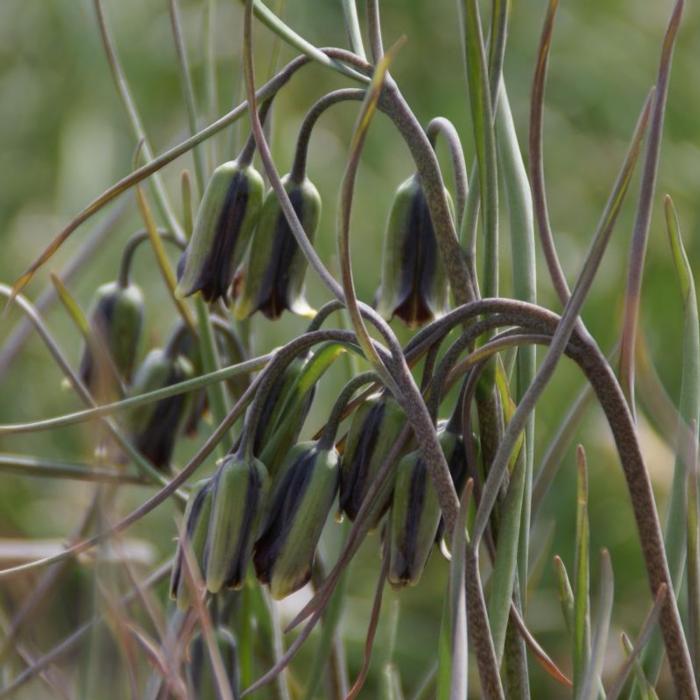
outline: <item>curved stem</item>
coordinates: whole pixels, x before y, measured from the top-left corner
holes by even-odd
[[[351,100],[363,100],[366,93],[363,89],[351,88],[346,88],[333,91],[325,95],[314,103],[305,116],[299,131],[294,158],[290,174],[291,179],[297,182],[302,182],[305,176],[309,142],[312,131],[318,119],[329,107],[342,101]]]
[[[136,250],[143,242],[149,240],[149,231],[142,229],[133,234],[124,246],[120,263],[118,277],[118,283],[120,287],[124,288],[129,285],[130,270]],[[180,250],[184,250],[185,245],[169,231],[158,227],[157,231],[160,238],[177,246]]]
[[[355,0],[342,0],[343,9],[346,29],[352,51],[365,61],[366,55],[363,43],[362,35],[359,22]]]
[[[460,227],[464,216],[466,203],[469,190],[468,179],[465,157],[459,135],[453,123],[444,117],[436,117],[430,121],[426,129],[426,135],[434,149],[437,135],[442,135],[447,145],[451,159],[455,184],[457,220],[457,227]]]
[[[346,407],[358,389],[366,384],[378,381],[378,376],[376,372],[370,371],[358,375],[346,383],[334,404],[320,438],[319,443],[322,449],[330,449],[334,444],[339,424],[344,417]]]

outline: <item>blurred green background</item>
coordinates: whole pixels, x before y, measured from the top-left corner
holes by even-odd
[[[4,0],[0,5],[0,281],[11,283],[76,212],[130,169],[136,144],[115,90],[99,39],[92,4],[86,0],[44,3]],[[552,46],[545,112],[545,162],[550,210],[560,256],[570,281],[574,281],[647,91],[653,83],[671,0],[589,0],[561,3]],[[673,68],[644,284],[642,325],[660,375],[674,399],[679,391],[681,312],[660,206],[664,192],[674,195],[691,263],[700,260],[700,199],[697,195],[700,166],[700,68],[697,51],[700,32],[700,9],[690,2],[680,32]],[[422,123],[439,114],[453,119],[463,139],[469,163],[474,157],[454,0],[381,0],[386,45],[408,37],[391,70]],[[111,0],[105,3],[122,60],[154,151],[159,153],[186,137],[187,125],[166,1]],[[650,601],[622,476],[602,413],[592,409],[577,437],[588,451],[591,474],[592,552],[609,547],[616,576],[615,610],[609,652],[610,670],[620,661],[619,631],[637,632]],[[383,233],[394,188],[412,172],[407,148],[381,115],[370,128],[359,174],[352,226],[355,278],[360,298],[371,302],[377,286]],[[418,588],[386,595],[375,660],[364,697],[374,697],[382,662],[388,659],[392,617],[399,616],[393,655],[409,698],[435,659],[446,564],[436,552]],[[548,546],[541,580],[529,594],[527,619],[540,641],[566,671],[571,665],[550,562],[555,552],[572,568],[575,505],[572,449],[534,525],[534,543]],[[74,528],[92,490],[88,485],[3,475],[0,491],[0,537],[61,538]],[[219,95],[211,105],[205,91],[205,0],[181,0],[181,11],[203,126],[240,96],[242,13],[239,2],[218,0],[216,30]],[[77,398],[61,388],[61,375],[35,335],[9,370],[0,377],[0,423],[36,419],[77,409]],[[312,141],[309,174],[321,192],[325,210],[316,243],[322,258],[335,270],[335,216],[338,191],[357,105],[337,106],[319,122]],[[628,246],[638,188],[637,177],[585,309],[584,319],[604,350],[612,346],[619,332]],[[527,141],[530,89],[545,0],[513,0],[505,74],[521,144]],[[280,171],[290,166],[299,123],[309,105],[326,91],[349,84],[336,74],[313,64],[298,74],[278,97],[273,120],[273,147]],[[372,535],[351,571],[343,627],[353,675],[358,670],[379,562],[377,534]],[[89,577],[75,572],[28,637],[41,650],[86,618],[92,604]],[[86,309],[96,285],[115,278],[120,248],[129,235],[141,226],[133,194],[128,192],[120,220],[98,254],[68,286]],[[283,14],[288,23],[317,45],[346,45],[340,3],[329,0],[286,0]],[[147,332],[142,351],[165,340],[174,316],[147,245],[139,253],[134,276],[147,292]],[[0,451],[87,460],[89,437],[81,428],[0,439]],[[564,363],[538,407],[537,462],[582,380],[574,369]],[[662,510],[669,484],[673,455],[642,416],[639,431]],[[174,509],[167,505],[130,530],[130,536],[152,542],[154,563],[172,551]],[[300,332],[306,322],[287,316],[275,323],[256,317],[251,327],[254,350],[263,352]],[[37,297],[52,271],[60,271],[109,210],[81,227],[26,290],[30,300]],[[320,385],[307,428],[309,434],[320,425],[348,370],[341,362]],[[72,361],[78,362],[80,341],[65,313],[55,306],[46,319]],[[239,129],[225,131],[205,148],[210,166],[236,154],[232,147],[248,128],[245,120]],[[268,75],[275,39],[260,25],[255,32],[257,81]],[[34,576],[0,584],[6,614],[15,608]],[[179,175],[193,163],[186,155],[162,171],[172,200],[179,203]],[[538,250],[540,302],[559,311]],[[562,691],[531,663],[541,697],[557,697]],[[117,506],[122,513],[145,499],[147,490],[124,489]],[[507,216],[502,217],[503,293],[509,294]],[[0,348],[20,317],[15,309],[0,317]],[[318,306],[329,297],[311,273],[307,280],[310,301]],[[330,524],[324,548],[331,559],[338,546],[340,527]],[[180,464],[203,438],[186,442],[177,457]],[[453,186],[446,154],[440,151],[448,185]],[[280,65],[293,55],[284,45],[279,54]],[[308,656],[295,666],[301,678]],[[35,683],[24,697],[38,697]]]

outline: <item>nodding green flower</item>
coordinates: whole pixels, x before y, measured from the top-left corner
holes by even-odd
[[[203,570],[205,565],[205,547],[212,504],[212,479],[208,478],[200,481],[194,485],[188,500],[184,516],[184,534],[194,562]],[[170,589],[170,597],[177,601],[178,608],[184,610],[188,608],[191,600],[190,587],[184,567],[186,563],[182,539],[178,538],[177,550],[171,576]]]
[[[214,478],[214,493],[209,525],[207,544],[206,586],[211,593],[218,593],[223,587],[237,589],[242,586],[258,528],[259,519],[266,500],[268,485],[267,472],[262,462],[255,458],[247,459],[236,454],[225,457]]]
[[[339,507],[350,519],[354,520],[370,487],[406,422],[405,414],[394,399],[385,394],[369,398],[355,411],[347,437],[341,465]],[[370,520],[376,525],[388,507],[394,480],[390,477],[383,487]]]
[[[255,544],[253,559],[258,579],[263,583],[269,584],[272,597],[280,599],[294,592],[307,583],[310,578],[317,544],[336,495],[339,480],[338,455],[334,448],[324,449],[315,442],[297,444],[288,455],[272,494],[260,535]]]
[[[314,314],[304,296],[304,277],[307,265],[307,261],[290,228],[274,191],[270,191],[265,198],[257,227],[243,265],[236,274],[234,285],[234,315],[239,320],[247,318],[259,310],[269,319],[276,319],[287,309],[304,317]],[[287,175],[282,180],[296,213],[309,239],[313,241],[320,217],[321,201],[318,191],[307,177],[299,182]]]
[[[448,285],[426,199],[418,176],[414,175],[399,186],[391,211],[384,243],[381,284],[377,294],[377,311],[390,321],[396,315],[410,328],[416,328],[444,314],[448,306]]]
[[[159,469],[165,469],[169,466],[175,443],[190,410],[191,398],[190,394],[181,394],[141,406],[130,412],[127,419],[133,441],[137,449]],[[153,350],[148,354],[137,372],[129,391],[131,397],[175,384],[190,378],[195,374],[192,365],[184,355],[178,353],[172,348]]]
[[[190,647],[190,663],[186,667],[189,695],[198,700],[224,700],[219,692],[219,688],[209,652],[202,634],[198,632],[193,638]],[[236,640],[231,631],[219,625],[213,629],[214,639],[219,651],[225,672],[234,700],[240,700],[240,680],[238,664],[238,654]]]
[[[217,167],[207,185],[198,211],[192,236],[179,266],[178,295],[187,296],[200,291],[204,299],[210,302],[222,298],[226,303],[235,270],[242,258],[260,212],[264,191],[261,175],[250,165],[231,160]]]
[[[427,467],[418,450],[404,456],[398,466],[391,508],[391,520],[389,550],[390,557],[388,579],[393,586],[398,587],[417,584],[435,543],[439,538],[442,527],[441,511],[436,491]],[[438,427],[438,435],[454,483],[460,494],[466,480],[466,465],[461,437],[447,429],[444,424]]]
[[[80,365],[80,376],[85,385],[92,390],[96,389],[107,370],[106,366],[103,362],[111,362],[122,380],[130,382],[143,323],[143,297],[140,288],[132,283],[122,287],[117,281],[101,285],[96,291],[89,313],[90,332],[97,342],[96,349],[86,344],[83,352]],[[101,358],[94,350],[108,352],[109,357]]]

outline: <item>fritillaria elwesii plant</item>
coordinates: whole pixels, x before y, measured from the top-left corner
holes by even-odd
[[[202,129],[176,0],[167,4],[191,135],[158,156],[151,149],[112,37],[102,0],[93,0],[97,25],[115,84],[134,131],[134,170],[84,207],[15,283],[0,289],[33,325],[85,409],[50,419],[0,426],[2,436],[90,422],[92,459],[80,465],[31,456],[1,455],[4,470],[94,482],[91,504],[62,551],[0,570],[0,584],[26,586],[4,627],[3,660],[13,659],[0,698],[59,682],[60,696],[164,698],[342,698],[365,697],[527,698],[541,693],[543,673],[556,697],[653,697],[663,671],[676,698],[697,698],[700,663],[700,570],[696,449],[700,401],[700,346],[695,290],[674,204],[655,189],[675,37],[681,24],[683,0],[671,9],[658,61],[617,173],[607,172],[609,195],[571,288],[563,272],[548,214],[543,167],[543,112],[547,67],[558,2],[549,0],[536,50],[527,143],[519,145],[502,72],[511,12],[508,0],[457,0],[454,17],[462,36],[464,74],[454,74],[468,106],[469,122],[457,125],[436,113],[426,125],[419,122],[391,73],[404,42],[384,48],[379,0],[341,0],[334,9],[348,46],[318,48],[260,0],[248,0],[240,6],[241,88],[241,104]],[[578,445],[573,562],[554,557],[566,648],[549,649],[537,636],[536,615],[528,605],[535,581],[532,538],[540,506],[588,401],[597,400],[610,428],[633,510],[649,593],[614,665],[607,659],[614,588],[612,557],[603,549],[591,580],[587,454]],[[99,211],[119,199],[130,200],[144,224],[126,243],[112,279],[98,287],[85,313],[70,293],[70,280],[53,274],[54,295],[84,343],[80,358],[62,350],[29,297],[29,283],[70,236]],[[353,276],[363,261],[351,258],[354,194],[367,133],[380,113],[410,150],[412,168],[398,174],[385,225],[373,226],[384,251],[374,299],[358,299]],[[679,401],[669,401],[651,368],[638,328],[642,274],[653,206],[663,207],[684,317],[683,336],[673,343],[684,377]],[[424,644],[425,681],[410,688],[390,654],[381,653],[381,680],[366,688],[385,587],[419,587],[428,559],[444,557],[439,641]],[[621,210],[637,170],[640,183],[629,255],[623,321],[615,349],[602,351],[580,316]],[[100,567],[107,553],[118,565],[113,584],[94,588],[103,603],[66,638],[43,650],[25,648],[26,628],[40,624],[42,605],[74,567]],[[318,119],[333,105],[357,115],[338,169],[341,185],[334,207],[335,230],[324,230],[309,148]],[[289,171],[270,153],[270,123],[288,121],[279,99],[312,62],[323,66],[339,85],[307,107]],[[376,596],[366,611],[364,657],[347,672],[342,610],[353,580],[348,568],[365,540],[380,549],[375,561]],[[129,528],[166,502],[175,505],[172,554],[144,576],[121,551]],[[677,455],[668,512],[662,527],[636,425],[641,411],[657,414]],[[538,437],[535,408],[564,356],[579,369],[587,383],[555,435]],[[306,330],[263,355],[251,356],[251,329],[286,315],[307,317]],[[257,24],[299,54],[263,83],[255,69]],[[95,640],[107,640],[113,659],[112,675],[81,668],[76,681],[52,674]],[[142,243],[156,253],[152,276],[167,292],[169,303],[154,309],[131,267]],[[239,151],[213,164],[207,156],[207,139],[239,122]],[[352,373],[327,407],[313,406],[328,370],[342,362]],[[160,170],[191,150],[193,169],[183,171],[177,202],[160,181]],[[559,297],[558,311],[536,304],[536,248],[546,262],[539,274]],[[131,513],[119,512],[116,493],[133,483],[153,489]],[[170,319],[170,336],[145,350],[152,315]],[[309,301],[304,283],[312,275],[322,282],[326,299]],[[22,345],[8,333],[2,361],[8,367]],[[337,257],[326,261],[318,252],[321,239],[335,238]],[[188,440],[196,446],[190,459],[177,464],[178,446]],[[321,545],[332,530],[340,545],[331,558]],[[509,240],[499,242],[502,213],[509,215]],[[77,272],[100,247],[78,251]],[[543,457],[534,458],[537,438],[551,441]],[[504,243],[512,247],[512,270],[500,258]],[[443,168],[435,153],[439,143],[450,153]],[[312,408],[326,417],[321,425],[309,425]],[[278,604],[303,589],[293,606]]]

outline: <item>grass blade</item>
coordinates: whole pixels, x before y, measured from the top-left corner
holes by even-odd
[[[574,574],[573,625],[573,641],[574,691],[577,698],[581,698],[585,672],[589,665],[591,652],[590,647],[590,541],[588,507],[588,472],[584,449],[579,445],[577,449],[577,467],[578,473],[577,492],[576,539],[576,557]]]

